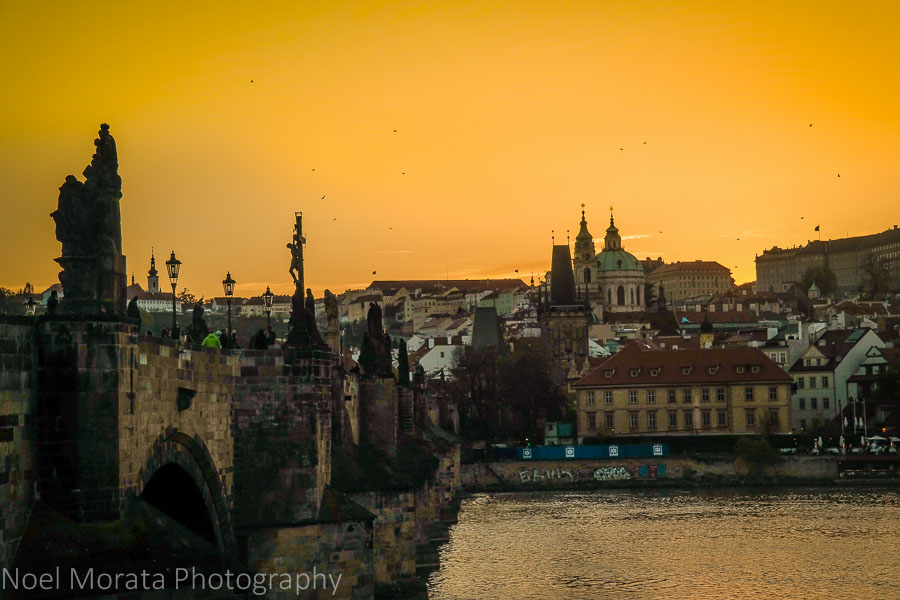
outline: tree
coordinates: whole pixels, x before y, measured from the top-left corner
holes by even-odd
[[[878,296],[889,292],[889,274],[885,258],[876,258],[871,252],[867,256],[863,265],[863,278],[862,283],[863,291],[868,292],[869,298],[874,299]]]
[[[564,416],[566,408],[566,398],[551,381],[549,365],[544,356],[534,351],[526,350],[517,352],[499,361],[498,378],[499,403],[509,417],[508,421],[501,424],[508,437],[519,439],[536,439],[538,431],[536,429],[539,419],[559,420]]]
[[[493,345],[479,349],[463,346],[455,351],[450,389],[459,409],[460,431],[474,439],[537,439],[538,435],[537,425],[541,419],[561,419],[564,415],[566,398],[551,381],[549,364],[541,354],[530,350],[520,351],[508,356],[501,356]]]
[[[888,368],[880,373],[876,378],[872,398],[874,402],[883,403],[900,400],[900,370],[892,368]]]
[[[191,293],[187,288],[183,288],[177,295],[177,299],[181,300],[183,306],[192,305],[196,303],[196,299],[195,295]]]
[[[451,373],[452,377],[448,387],[452,398],[457,402],[460,419],[460,431],[473,439],[494,440],[499,434],[499,408],[497,404],[497,351],[492,345],[477,350],[469,346],[462,346],[454,351]]]
[[[0,287],[0,314],[18,314],[14,307],[14,303],[13,299],[15,295],[12,291],[4,287]]]
[[[831,269],[825,266],[810,267],[805,272],[801,282],[802,287],[804,292],[807,292],[814,282],[822,295],[827,296],[833,294],[837,288],[837,281],[836,276]]]
[[[766,438],[755,438],[748,436],[743,436],[737,440],[736,449],[738,456],[747,466],[750,473],[755,475],[761,474],[766,467],[777,463],[779,457],[777,453]]]

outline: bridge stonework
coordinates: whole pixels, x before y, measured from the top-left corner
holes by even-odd
[[[261,573],[304,572],[314,567],[343,575],[336,597],[372,599],[376,584],[392,584],[413,578],[418,564],[437,562],[435,524],[453,522],[455,493],[459,487],[459,446],[453,441],[435,439],[432,429],[441,413],[430,398],[399,386],[389,377],[360,380],[358,399],[348,400],[346,381],[358,382],[355,375],[343,373],[336,357],[324,348],[234,351],[178,345],[173,341],[142,336],[129,320],[104,316],[88,319],[56,315],[37,319],[0,316],[0,490],[3,513],[0,530],[0,567],[11,566],[26,532],[31,507],[37,500],[79,523],[110,522],[122,517],[130,500],[145,493],[155,476],[173,464],[181,468],[195,485],[211,523],[211,539],[225,555]],[[360,442],[395,456],[401,439],[408,439],[419,428],[432,442],[420,441],[436,458],[437,469],[424,481],[341,494],[332,487],[332,455]],[[400,432],[398,404],[402,400],[407,420]],[[346,437],[333,448],[333,426]],[[166,490],[178,499],[180,489]]]

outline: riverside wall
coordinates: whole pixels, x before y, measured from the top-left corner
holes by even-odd
[[[837,461],[832,457],[804,457],[784,457],[778,463],[759,472],[752,471],[743,461],[729,457],[706,459],[683,457],[541,461],[503,461],[462,465],[461,484],[466,491],[494,490],[520,490],[582,488],[617,486],[643,486],[715,483],[731,484],[760,479],[815,482],[838,479]]]

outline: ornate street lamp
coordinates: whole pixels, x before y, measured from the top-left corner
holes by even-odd
[[[174,251],[172,251],[170,259],[165,262],[169,279],[172,286],[173,294],[173,316],[172,337],[176,339],[179,336],[177,327],[176,312],[176,298],[175,293],[181,265],[181,261],[176,258]]]
[[[228,312],[228,327],[227,336],[231,336],[231,302],[236,282],[232,279],[229,271],[227,274],[226,279],[222,281],[223,287],[227,302]],[[225,338],[230,340],[230,337]]]
[[[269,286],[267,286],[267,289],[263,296],[265,311],[267,315],[267,328],[270,327],[270,316],[272,309],[275,295],[272,293]]]

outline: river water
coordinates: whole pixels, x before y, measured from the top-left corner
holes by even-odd
[[[430,600],[463,600],[715,598],[899,599],[900,590],[900,487],[888,488],[805,488],[752,491],[741,489],[693,491],[662,490],[478,494],[465,499],[448,543],[442,547],[439,568],[428,579]]]

